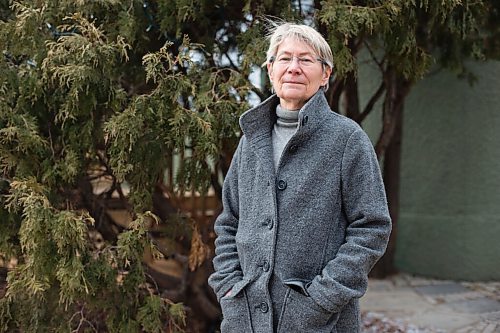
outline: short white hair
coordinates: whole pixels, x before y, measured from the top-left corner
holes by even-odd
[[[311,27],[306,25],[285,22],[283,23],[272,23],[273,27],[271,27],[267,37],[270,42],[269,47],[266,53],[266,63],[271,63],[276,55],[278,49],[283,40],[290,37],[304,42],[310,46],[318,55],[324,65],[328,66],[333,70],[333,55],[330,47],[324,38],[318,31]]]

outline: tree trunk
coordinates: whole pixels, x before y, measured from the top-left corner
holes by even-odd
[[[400,193],[400,175],[401,153],[402,135],[403,113],[403,103],[400,103],[398,108],[395,112],[394,117],[395,127],[393,135],[385,153],[383,168],[383,175],[390,215],[392,220],[392,231],[387,249],[384,255],[375,266],[371,273],[372,277],[382,278],[397,272],[395,265],[395,258],[397,227],[397,223],[399,215]]]
[[[394,261],[395,257],[397,229],[398,224],[400,197],[400,173],[402,134],[404,102],[410,90],[412,83],[406,79],[395,75],[389,77],[385,84],[390,85],[387,90],[389,94],[386,98],[386,103],[387,109],[384,109],[384,122],[387,122],[386,127],[382,133],[376,148],[380,161],[383,157],[383,175],[390,215],[392,220],[392,231],[386,252],[376,265],[372,271],[370,276],[381,278],[393,274],[397,272]]]
[[[356,75],[352,73],[346,77],[345,85],[344,89],[345,103],[346,116],[354,120],[357,119],[360,113],[359,100],[359,96],[357,80]]]

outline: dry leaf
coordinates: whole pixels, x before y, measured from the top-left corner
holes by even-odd
[[[204,260],[208,257],[209,249],[207,245],[203,243],[201,235],[198,226],[193,222],[193,229],[191,243],[191,248],[189,256],[189,270],[193,271],[202,264]]]

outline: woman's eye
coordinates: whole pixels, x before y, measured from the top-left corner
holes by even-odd
[[[301,58],[300,60],[302,63],[309,64],[313,63],[313,60],[309,58]]]
[[[281,62],[290,62],[291,58],[289,57],[280,57],[279,60]]]

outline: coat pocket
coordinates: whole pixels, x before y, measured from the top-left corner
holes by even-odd
[[[225,296],[220,299],[220,303],[222,311],[223,317],[221,324],[221,333],[246,332],[253,332],[251,321],[251,315],[245,288],[251,281],[245,279],[238,282],[234,285],[230,296]]]
[[[278,326],[278,333],[330,333],[335,332],[335,327],[339,314],[328,312],[320,306],[310,297],[287,286],[287,290],[283,307]]]

